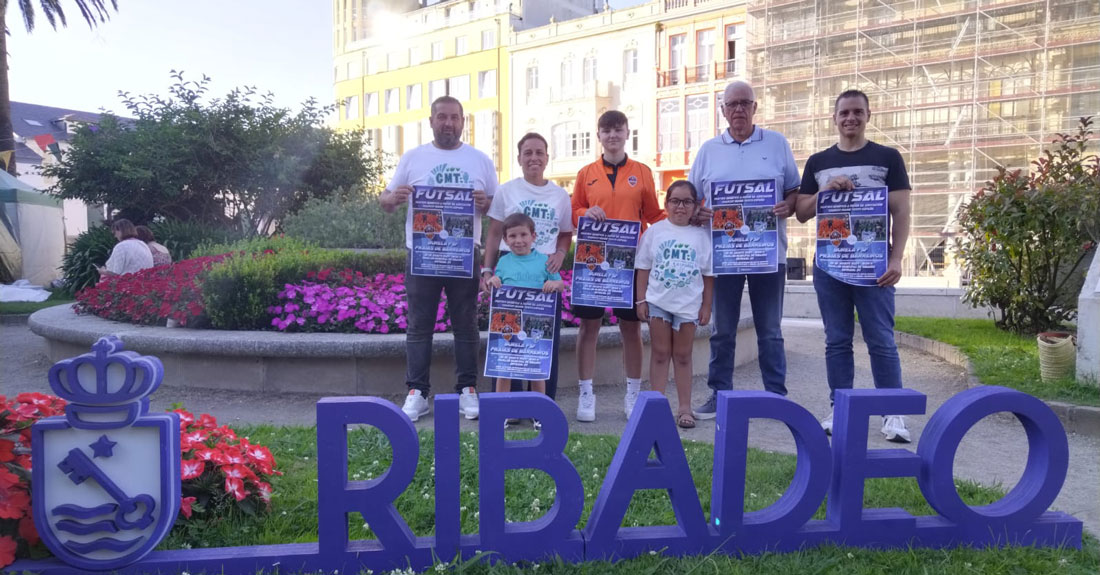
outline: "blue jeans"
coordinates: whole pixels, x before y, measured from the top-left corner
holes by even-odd
[[[815,267],[813,275],[813,283],[817,297],[826,335],[826,373],[830,392],[829,397],[832,404],[835,389],[852,389],[854,378],[853,338],[854,334],[854,312],[858,312],[860,325],[869,353],[873,380],[876,388],[902,388],[900,361],[894,337],[895,287],[856,286],[842,282]]]
[[[479,280],[473,277],[464,278],[419,276],[411,274],[411,251],[406,262],[405,286],[407,301],[407,327],[406,348],[407,368],[406,383],[409,389],[419,389],[426,397],[430,390],[430,369],[432,357],[432,343],[441,293],[445,291],[447,296],[447,306],[454,338],[454,350],[456,382],[454,387],[457,393],[467,387],[476,387],[478,374],[477,366],[480,346],[480,335],[477,323],[477,299],[479,291]],[[475,256],[475,270],[480,259]]]
[[[777,272],[768,274],[724,275],[716,277],[713,309],[714,331],[710,339],[711,352],[709,365],[708,386],[715,391],[732,390],[736,339],[744,287],[747,281],[758,344],[760,367],[765,390],[780,395],[787,395],[785,382],[786,362],[781,325],[786,272],[785,265],[780,264]]]

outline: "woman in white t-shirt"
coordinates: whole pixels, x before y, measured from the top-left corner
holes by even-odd
[[[506,251],[507,247],[503,242],[503,220],[512,213],[525,213],[535,222],[536,232],[534,250],[547,255],[547,272],[557,273],[571,245],[573,229],[570,198],[564,189],[546,179],[544,173],[548,163],[548,148],[546,138],[534,132],[523,135],[518,144],[518,160],[524,175],[503,184],[499,187],[487,214],[491,218],[485,249],[482,282],[490,278],[502,251]],[[546,383],[546,394],[552,398],[556,396],[558,353],[552,359],[551,376]],[[560,326],[561,302],[559,297],[558,321],[554,331],[554,344],[557,351]],[[513,391],[519,385],[513,381]]]
[[[110,256],[105,265],[98,268],[101,279],[113,275],[123,275],[154,267],[154,263],[152,254],[147,244],[138,238],[136,229],[133,223],[126,219],[118,219],[112,225],[112,230],[119,243],[113,248]]]
[[[642,235],[636,257],[635,267],[638,272],[635,297],[638,319],[649,322],[651,347],[649,379],[653,390],[664,393],[667,385],[670,359],[673,364],[678,400],[677,424],[683,428],[695,428],[695,420],[691,410],[692,352],[696,327],[708,325],[710,319],[714,281],[709,228],[690,225],[690,221],[698,208],[695,187],[689,181],[679,180],[670,185],[666,193],[665,207],[668,217],[649,227]]]

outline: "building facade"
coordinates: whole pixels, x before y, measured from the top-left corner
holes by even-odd
[[[433,139],[428,121],[431,101],[446,94],[462,101],[466,118],[464,141],[486,153],[498,167],[498,175],[502,180],[510,176],[510,164],[504,150],[510,110],[507,45],[513,30],[592,13],[588,0],[454,0],[421,7],[419,2],[399,0],[334,0],[334,87],[339,106],[337,128],[362,128],[377,149],[395,157]]]
[[[749,65],[746,70],[761,102],[756,121],[787,136],[800,165],[812,153],[836,143],[836,131],[831,120],[835,96],[848,87],[867,92],[872,113],[867,137],[900,150],[907,164],[912,188],[911,236],[902,268],[907,277],[954,275],[949,246],[959,211],[971,194],[996,175],[997,165],[1024,169],[1059,132],[1074,132],[1079,117],[1100,115],[1100,3],[1093,0],[908,0],[888,2],[861,0],[749,0],[747,5]],[[812,258],[814,230],[808,225],[791,225],[789,256]]]

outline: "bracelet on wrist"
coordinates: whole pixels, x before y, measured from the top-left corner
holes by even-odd
[[[635,306],[636,305],[644,303],[647,303],[646,300],[642,299],[644,300],[639,300],[635,302]]]
[[[483,276],[486,272],[492,274],[494,270],[492,269],[494,268],[486,267],[482,267],[481,269],[481,273]]]

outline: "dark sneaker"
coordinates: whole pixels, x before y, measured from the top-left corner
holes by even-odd
[[[710,398],[702,405],[692,410],[695,419],[704,420],[714,419],[717,414],[717,392],[712,392]]]

